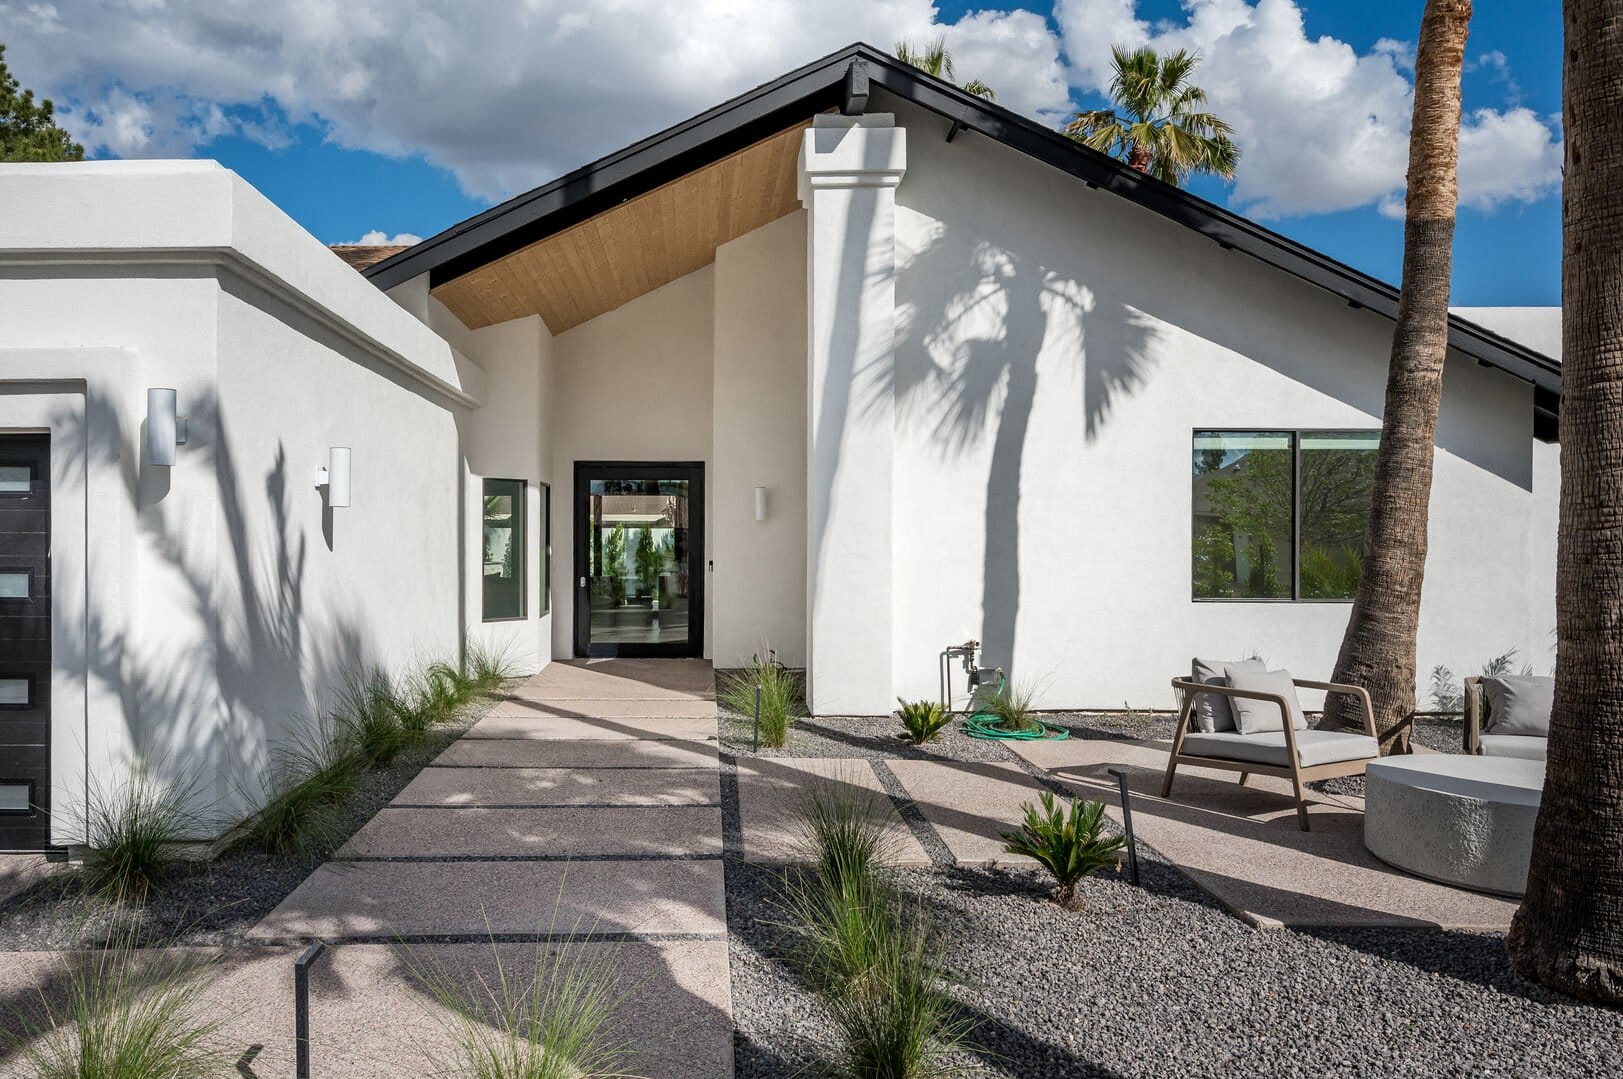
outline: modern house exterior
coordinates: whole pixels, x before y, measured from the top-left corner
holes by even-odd
[[[237,177],[207,161],[0,166],[0,849],[71,841],[74,804],[137,758],[193,779],[200,805],[243,811],[274,750],[327,705],[346,671],[456,654],[465,637],[504,650],[523,671],[576,655],[689,655],[732,667],[765,647],[807,672],[810,704],[818,714],[875,714],[937,691],[937,653],[970,637],[1052,708],[1170,707],[1169,679],[1196,653],[1258,654],[1304,675],[1328,675],[1347,615],[1398,296],[1394,288],[861,45],[850,47],[403,250],[333,254]],[[1559,311],[1462,311],[1451,321],[1420,645],[1421,668],[1471,669],[1507,649],[1543,668],[1553,652]]]

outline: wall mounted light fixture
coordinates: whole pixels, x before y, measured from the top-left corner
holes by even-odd
[[[351,450],[347,447],[332,447],[329,451],[329,465],[316,470],[315,486],[327,488],[327,505],[331,508],[342,508],[351,506]]]
[[[154,387],[147,390],[146,430],[147,460],[150,465],[161,467],[174,467],[176,455],[175,447],[187,441],[186,419],[177,415],[177,394],[175,389]]]
[[[754,517],[757,522],[766,520],[767,514],[767,487],[757,485],[754,489]]]

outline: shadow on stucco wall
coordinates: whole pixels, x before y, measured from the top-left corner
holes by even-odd
[[[187,469],[207,468],[217,486],[214,504],[173,504],[169,471],[146,464],[139,432],[130,430],[112,403],[92,392],[83,412],[52,418],[66,445],[83,447],[84,462],[72,454],[52,464],[55,474],[113,468],[119,473],[124,507],[93,506],[88,528],[125,530],[134,522],[135,550],[126,532],[119,554],[122,593],[115,605],[90,582],[91,595],[57,606],[83,621],[84,652],[74,652],[78,633],[58,634],[53,666],[86,672],[94,699],[117,698],[123,715],[92,707],[86,745],[74,747],[115,774],[88,777],[98,783],[117,782],[119,767],[143,764],[176,789],[193,792],[194,811],[216,828],[241,817],[256,794],[275,746],[301,733],[300,725],[323,713],[348,675],[373,665],[361,619],[333,600],[318,614],[308,610],[306,538],[293,519],[288,463],[282,446],[256,471],[235,458],[228,434],[229,424],[212,393],[193,400],[188,409]],[[185,616],[141,619],[142,588],[148,603],[168,602]],[[253,524],[254,501],[261,499],[270,527]],[[244,488],[257,475],[258,491]]]
[[[898,275],[898,329],[894,380],[876,389],[875,395],[894,393],[899,426],[917,426],[949,455],[960,457],[991,445],[985,483],[982,561],[982,649],[988,663],[1013,667],[1021,592],[1021,504],[1029,431],[1041,384],[1049,377],[1063,393],[1065,372],[1053,365],[1072,365],[1082,387],[1081,418],[1087,441],[1098,438],[1120,396],[1134,393],[1147,379],[1152,326],[1135,311],[1094,285],[1085,286],[1039,262],[973,236],[968,230],[936,228],[921,248],[905,259]]]

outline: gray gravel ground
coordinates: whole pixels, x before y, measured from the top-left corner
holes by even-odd
[[[390,768],[364,773],[357,794],[334,811],[335,840],[300,859],[274,856],[239,844],[212,860],[176,863],[140,909],[122,908],[85,891],[76,871],[59,872],[0,905],[0,952],[67,948],[101,942],[130,931],[132,916],[142,944],[222,945],[236,943],[396,794],[485,711],[488,705],[470,711],[456,722],[437,728],[425,742],[399,757]]]
[[[1520,981],[1508,968],[1500,934],[1413,929],[1256,930],[1232,918],[1154,851],[1141,846],[1142,887],[1110,873],[1090,879],[1080,888],[1084,910],[1068,914],[1047,900],[1047,881],[1035,870],[953,868],[938,840],[928,844],[937,866],[896,871],[899,887],[935,908],[951,965],[962,981],[955,993],[977,1025],[977,1074],[1031,1077],[1218,1075],[1613,1076],[1623,1060],[1623,1015],[1563,1000]],[[731,755],[724,756],[723,793],[737,1072],[740,1079],[824,1074],[835,1037],[818,1004],[782,959],[784,936],[771,907],[782,870],[739,862],[736,786]],[[861,720],[844,729],[806,731],[783,752],[805,755],[881,756],[883,721]],[[1169,715],[1063,716],[1074,737],[1138,737],[1171,731]],[[1458,745],[1458,721],[1421,724],[1416,740],[1446,751]],[[930,749],[944,756],[988,751],[960,735]],[[849,722],[819,719],[818,728]]]

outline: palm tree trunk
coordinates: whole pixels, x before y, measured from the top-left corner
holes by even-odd
[[[1566,158],[1563,199],[1563,362],[1560,424],[1562,474],[1558,550],[1556,687],[1543,795],[1535,832],[1526,896],[1507,938],[1512,962],[1520,974],[1556,989],[1594,1001],[1623,1005],[1623,631],[1623,534],[1618,521],[1619,492],[1623,490],[1623,307],[1617,300],[1623,277],[1623,0],[1567,0],[1564,113]]]
[[[1148,173],[1151,167],[1153,155],[1150,148],[1135,142],[1128,151],[1127,164],[1138,171]]]
[[[1415,703],[1416,643],[1425,560],[1435,434],[1447,346],[1452,241],[1457,200],[1457,168],[1463,56],[1472,8],[1469,0],[1428,0],[1422,19],[1416,62],[1415,97],[1410,141],[1401,296],[1391,352],[1381,438],[1374,474],[1372,506],[1365,534],[1362,573],[1335,669],[1334,680],[1361,685],[1370,691],[1384,751],[1406,751]],[[1353,726],[1355,718],[1327,702],[1326,726]]]

